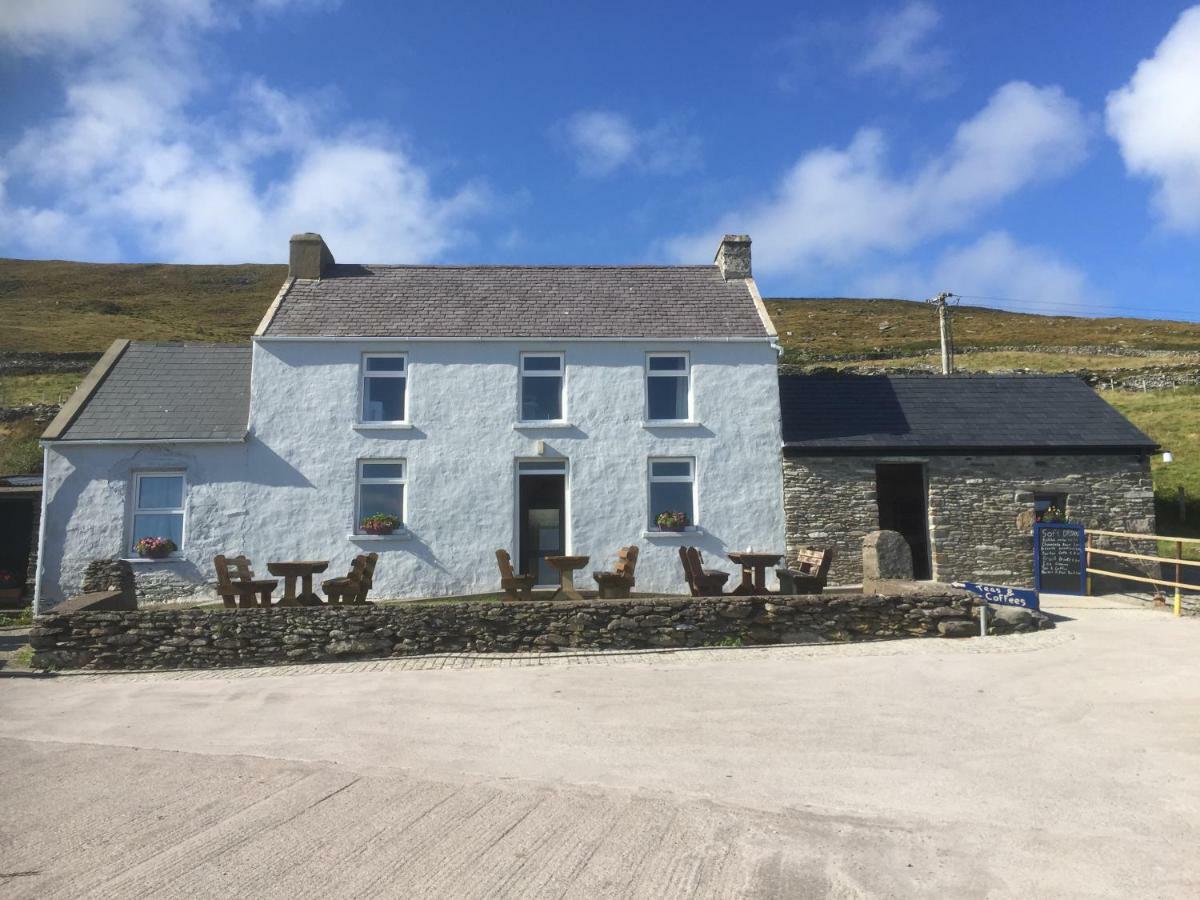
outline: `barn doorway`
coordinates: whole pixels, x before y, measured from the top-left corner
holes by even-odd
[[[924,466],[919,463],[889,463],[876,465],[876,492],[880,529],[896,531],[904,537],[912,550],[914,579],[927,581],[932,577],[928,527],[927,489]]]

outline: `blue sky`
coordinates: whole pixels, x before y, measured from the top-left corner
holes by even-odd
[[[280,262],[293,231],[320,231],[343,262],[708,262],[724,230],[752,234],[756,276],[766,296],[927,296],[946,289],[988,305],[1047,312],[1200,318],[1200,6],[1171,2],[908,2],[507,4],[368,2],[364,0],[0,0],[0,256],[104,261]]]

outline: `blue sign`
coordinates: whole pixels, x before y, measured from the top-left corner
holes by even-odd
[[[1019,607],[1036,610],[1040,608],[1038,595],[1035,590],[1016,588],[1008,586],[961,582],[955,584],[983,598],[987,603]]]
[[[1034,527],[1034,583],[1038,592],[1078,595],[1086,594],[1085,532],[1083,525],[1064,523],[1037,523]]]

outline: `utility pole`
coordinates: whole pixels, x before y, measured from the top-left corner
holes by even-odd
[[[954,361],[953,341],[949,310],[948,307],[957,305],[958,298],[950,292],[942,292],[926,302],[935,306],[938,314],[941,351],[942,374],[947,376],[953,373]]]

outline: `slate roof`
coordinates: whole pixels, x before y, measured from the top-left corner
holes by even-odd
[[[64,441],[105,439],[130,440],[211,439],[242,439],[247,431],[249,409],[251,345],[232,345],[131,342],[60,439]]]
[[[287,289],[265,331],[266,336],[461,337],[469,338],[722,337],[768,338],[768,334],[744,279],[725,281],[717,266],[373,266],[336,264],[321,280],[295,279]]]
[[[1153,452],[1158,446],[1079,379],[1072,376],[955,375],[951,377],[893,376],[784,376],[779,379],[784,447],[788,455],[832,455],[886,451],[979,452],[984,451],[1042,453],[1065,452]]]

